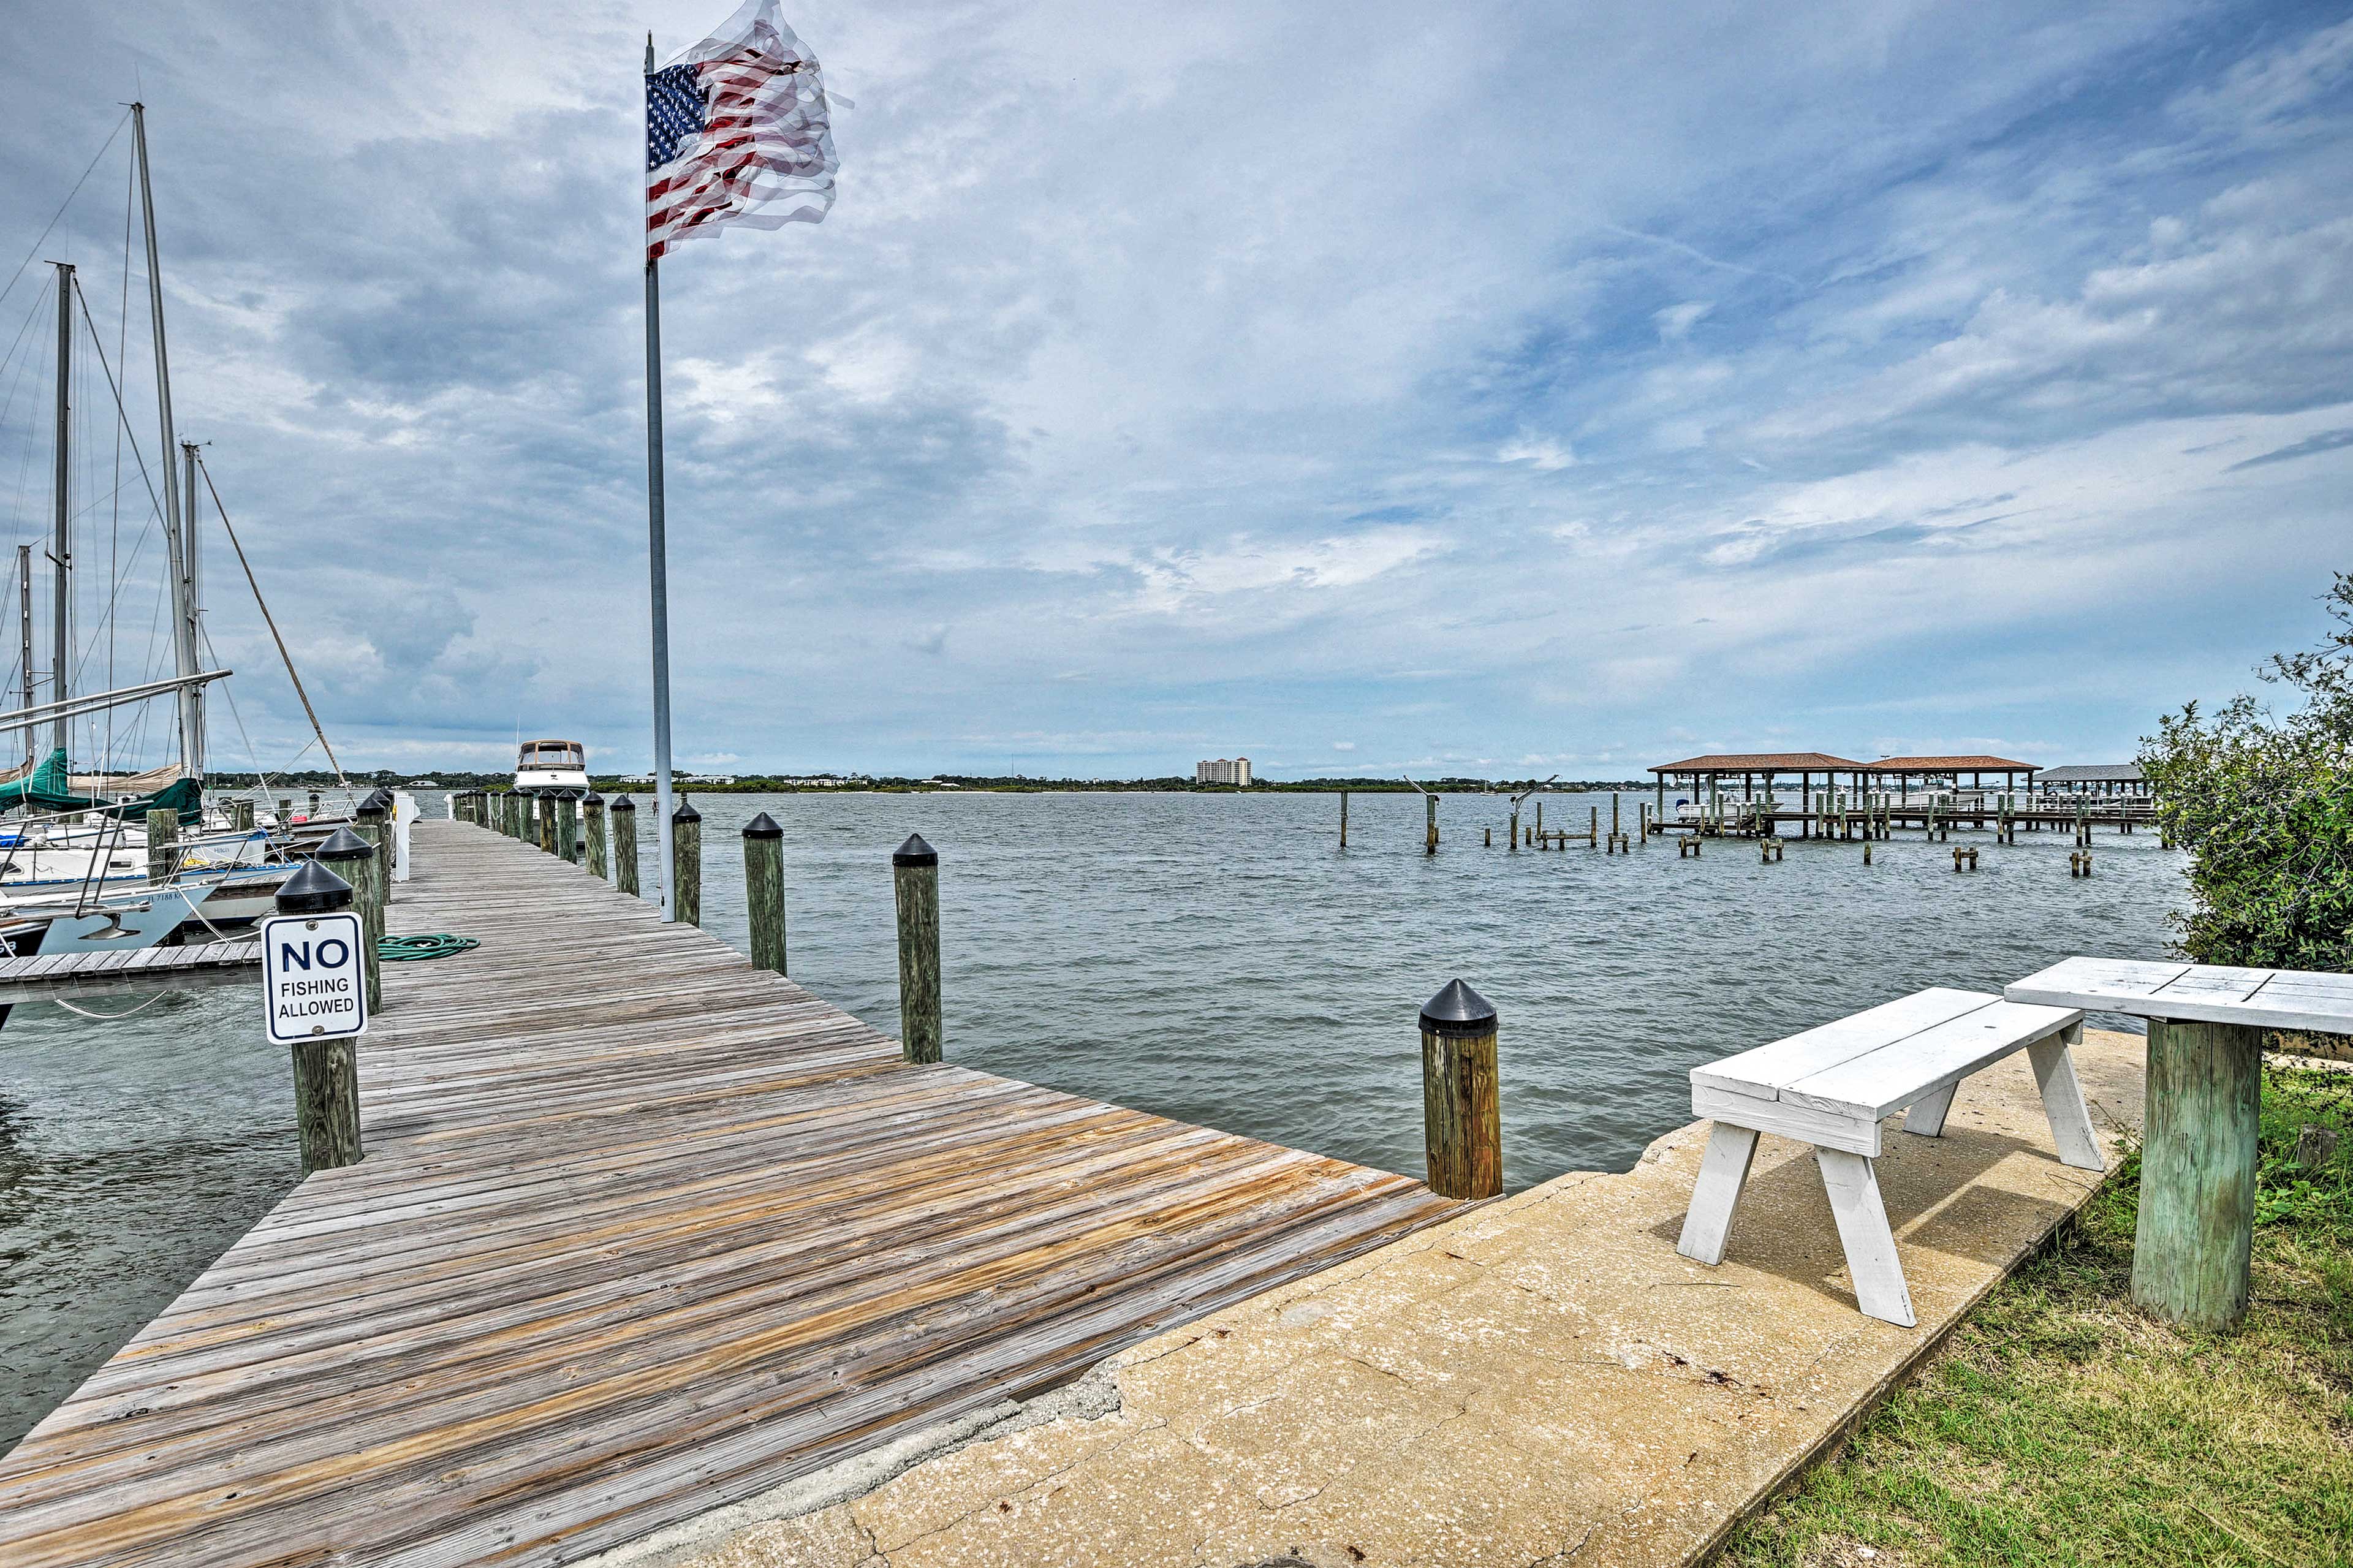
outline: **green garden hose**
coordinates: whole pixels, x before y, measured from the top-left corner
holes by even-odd
[[[419,961],[442,958],[472,950],[480,945],[477,939],[443,933],[390,936],[380,939],[376,949],[381,962]]]

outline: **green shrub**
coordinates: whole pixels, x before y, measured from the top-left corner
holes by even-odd
[[[2192,703],[2161,719],[2158,734],[2145,739],[2139,763],[2154,788],[2162,827],[2190,857],[2191,908],[2173,916],[2185,954],[2196,962],[2331,971],[2353,970],[2353,574],[2338,574],[2326,603],[2337,626],[2316,651],[2276,656],[2259,671],[2263,679],[2298,694],[2297,705],[2282,716],[2244,693],[2207,717]]]

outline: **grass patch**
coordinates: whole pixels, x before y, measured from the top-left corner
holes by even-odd
[[[1736,1531],[1718,1561],[1746,1568],[1917,1568],[1921,1565],[2141,1564],[2207,1568],[2353,1564],[2353,1073],[2274,1066],[2266,1071],[2252,1310],[2241,1330],[2226,1336],[2172,1331],[2139,1315],[2129,1303],[2129,1275],[2138,1187],[2138,1155],[2129,1154],[2063,1240],[2000,1285],[1919,1375],[1863,1422],[1846,1451],[1811,1469],[1794,1491]],[[2299,1129],[2310,1123],[2344,1131],[2333,1158],[2316,1172],[2295,1163]]]

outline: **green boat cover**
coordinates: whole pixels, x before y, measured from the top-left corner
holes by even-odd
[[[153,794],[119,801],[86,796],[73,792],[67,752],[58,747],[27,776],[0,784],[0,814],[26,805],[49,812],[100,811],[113,816],[142,820],[148,809],[174,809],[184,826],[201,822],[201,786],[192,779],[178,779]]]

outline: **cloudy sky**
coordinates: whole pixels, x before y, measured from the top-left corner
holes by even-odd
[[[1618,773],[1701,750],[1996,751],[2045,763],[2121,759],[2163,709],[2242,689],[2262,653],[2315,640],[2329,570],[2353,563],[2353,16],[2344,5],[854,5],[799,0],[786,8],[839,94],[839,200],[827,223],[690,244],[664,268],[678,752],[689,766],[1128,775],[1243,752],[1265,773]],[[124,100],[149,103],[179,419],[206,456],[345,762],[406,769],[504,763],[515,732],[579,736],[615,766],[649,755],[638,71],[648,27],[666,58],[722,21],[728,4],[55,5],[8,0],[10,114],[0,124],[0,268],[33,258],[0,301],[0,479],[16,542],[42,539],[49,516],[49,258],[73,259],[153,459],[143,317],[123,329]],[[98,610],[114,591],[116,679],[155,666],[146,494],[97,399],[78,425],[83,686],[110,655]],[[238,702],[213,714],[216,765],[286,764],[308,731],[217,530],[207,543],[208,631]]]

